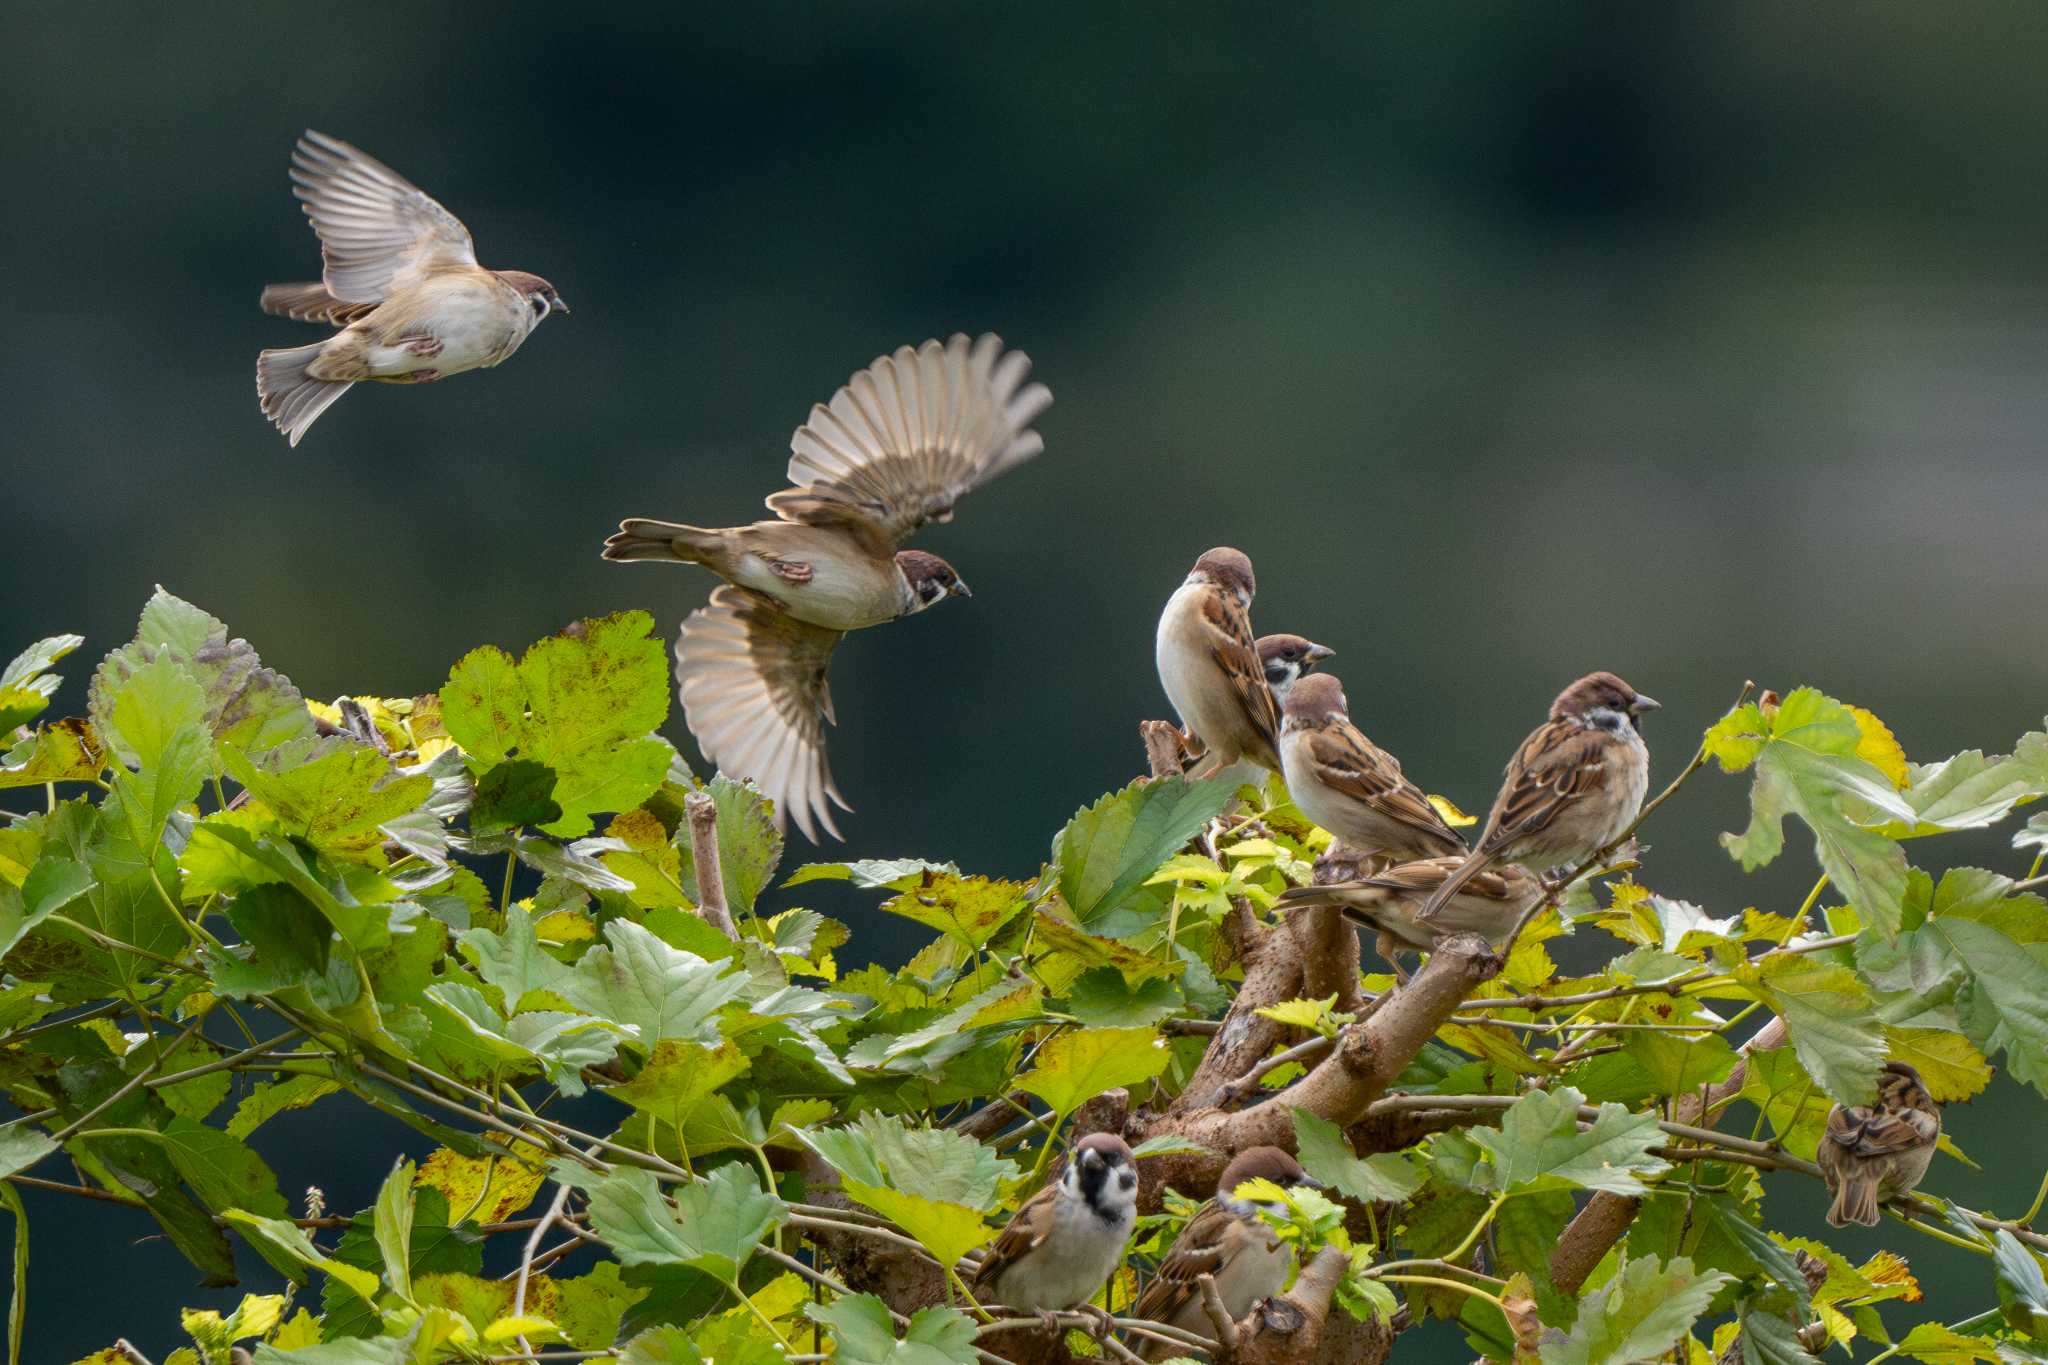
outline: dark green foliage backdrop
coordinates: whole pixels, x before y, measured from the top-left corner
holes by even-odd
[[[312,695],[428,690],[478,640],[519,647],[577,617],[640,605],[670,624],[706,591],[704,578],[599,565],[594,549],[617,515],[750,516],[804,410],[880,349],[958,328],[998,327],[1055,390],[1045,455],[923,541],[960,564],[978,596],[842,651],[836,750],[856,856],[925,852],[993,873],[1030,874],[1047,830],[1138,766],[1132,721],[1162,707],[1148,664],[1151,616],[1197,550],[1227,540],[1260,565],[1259,622],[1331,643],[1362,723],[1432,788],[1482,807],[1503,757],[1558,685],[1589,666],[1613,666],[1669,704],[1651,737],[1661,779],[1743,679],[1814,682],[1876,708],[1915,755],[2003,745],[2041,719],[2041,441],[2048,96],[2038,78],[2042,17],[1771,4],[1545,11],[1413,6],[1382,13],[857,7],[349,10],[226,4],[194,10],[84,4],[0,13],[0,182],[12,187],[0,241],[9,529],[0,539],[0,648],[78,629],[92,658],[132,634],[134,607],[160,579],[234,623]],[[362,143],[465,216],[487,261],[546,273],[574,305],[505,370],[421,391],[357,391],[290,453],[254,408],[253,352],[305,334],[254,309],[261,283],[308,276],[317,257],[283,179],[290,139],[307,124]],[[1659,888],[1725,909],[1805,892],[1803,868],[1742,881],[1703,838],[1660,858]],[[1988,1172],[1954,1191],[1980,1206],[2004,1185],[1998,1090],[1951,1123]],[[336,1154],[388,1138],[310,1124],[290,1130],[285,1186],[334,1171]],[[85,1239],[39,1253],[37,1290],[60,1320],[104,1291],[62,1271],[105,1250]],[[1737,784],[1693,784],[1671,816],[1700,831],[1740,826]],[[186,1285],[167,1257],[136,1256],[136,1310],[163,1322]],[[383,1173],[380,1155],[335,1202],[360,1208]],[[57,711],[83,709],[78,669]]]

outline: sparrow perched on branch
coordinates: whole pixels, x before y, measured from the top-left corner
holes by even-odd
[[[1540,868],[1575,866],[1619,838],[1635,819],[1648,791],[1648,754],[1640,730],[1640,716],[1661,706],[1655,699],[1639,693],[1614,673],[1592,672],[1569,686],[1553,702],[1547,721],[1528,736],[1513,756],[1477,847],[1422,908],[1420,919],[1432,922],[1468,879],[1495,862],[1517,862]]]
[[[1376,874],[1350,881],[1292,888],[1280,895],[1277,907],[1289,911],[1335,905],[1347,919],[1378,932],[1378,951],[1391,963],[1395,948],[1430,949],[1437,937],[1466,932],[1478,933],[1498,949],[1503,945],[1524,912],[1540,898],[1543,885],[1518,864],[1497,864],[1471,876],[1444,904],[1435,920],[1425,925],[1420,919],[1420,909],[1463,864],[1465,859],[1454,856],[1405,862]]]
[[[1466,852],[1466,843],[1445,821],[1421,789],[1404,777],[1399,761],[1373,744],[1348,718],[1348,706],[1338,677],[1319,673],[1296,682],[1287,697],[1279,749],[1289,793],[1304,815],[1360,853],[1382,853],[1400,861]]]
[[[1049,1329],[1053,1313],[1086,1305],[1123,1260],[1124,1248],[1135,1226],[1137,1189],[1135,1159],[1122,1137],[1099,1132],[1077,1142],[1060,1177],[1026,1201],[998,1237],[975,1271],[972,1286],[978,1298],[1046,1316]]]
[[[259,302],[266,312],[343,329],[323,342],[297,348],[264,350],[258,357],[257,384],[262,409],[295,447],[315,420],[356,382],[422,383],[503,362],[551,312],[570,312],[553,285],[530,272],[486,269],[477,263],[469,231],[458,218],[397,173],[345,142],[308,129],[295,146],[291,176],[295,192],[321,243],[324,269],[322,282],[269,285]]]
[[[1260,1203],[1236,1198],[1235,1191],[1250,1180],[1265,1179],[1282,1186],[1317,1186],[1292,1155],[1276,1147],[1261,1146],[1246,1149],[1230,1162],[1220,1177],[1215,1198],[1198,1210],[1172,1244],[1132,1310],[1133,1316],[1208,1335],[1214,1330],[1202,1302],[1199,1280],[1204,1274],[1212,1277],[1226,1311],[1234,1321],[1286,1286],[1292,1255],[1260,1214]],[[1154,1356],[1170,1354],[1171,1348],[1160,1346]]]
[[[823,722],[835,720],[825,670],[843,634],[915,614],[948,597],[972,595],[953,567],[936,555],[896,547],[928,522],[949,522],[958,499],[1040,452],[1044,442],[1029,424],[1052,400],[1044,384],[1024,383],[1030,361],[988,333],[972,343],[957,335],[883,356],[857,374],[792,437],[787,477],[794,486],[766,498],[777,519],[717,530],[648,519],[627,519],[604,545],[604,559],[701,564],[727,580],[681,627],[676,672],[687,723],[708,758],[733,777],[753,780],[774,802],[778,825],[790,816],[814,843],[817,825],[839,838],[828,802],[851,810],[834,783],[826,761]]]
[[[1318,664],[1334,656],[1335,650],[1296,635],[1283,633],[1260,637],[1254,644],[1269,689],[1277,706],[1284,706],[1288,691],[1299,678],[1313,671]]]
[[[1219,774],[1242,757],[1278,773],[1278,714],[1250,626],[1249,609],[1257,588],[1250,558],[1235,549],[1220,546],[1202,554],[1181,586],[1172,594],[1158,621],[1155,644],[1156,665],[1162,685],[1188,736],[1204,750],[1194,775],[1204,777]]]
[[[1941,1133],[1940,1110],[1914,1066],[1895,1061],[1886,1063],[1879,1077],[1877,1102],[1872,1106],[1833,1107],[1815,1157],[1834,1198],[1826,1217],[1829,1224],[1838,1228],[1852,1223],[1874,1228],[1880,1221],[1879,1203],[1914,1191],[1927,1171]]]

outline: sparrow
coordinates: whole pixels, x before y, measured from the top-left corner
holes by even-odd
[[[345,142],[308,129],[294,148],[291,175],[295,192],[321,243],[324,269],[322,282],[269,285],[259,301],[265,312],[343,329],[319,344],[260,352],[256,382],[262,409],[295,447],[315,420],[356,382],[421,383],[503,362],[551,312],[570,312],[553,285],[530,272],[481,268],[468,229],[448,210],[385,165]]]
[[[1258,658],[1277,707],[1284,706],[1287,694],[1293,683],[1335,654],[1335,650],[1296,635],[1282,633],[1260,637],[1255,643]]]
[[[1815,1158],[1834,1197],[1826,1218],[1829,1225],[1838,1228],[1852,1223],[1874,1228],[1879,1222],[1879,1202],[1913,1192],[1926,1173],[1941,1133],[1940,1111],[1916,1069],[1904,1062],[1887,1062],[1880,1074],[1875,1106],[1832,1107]]]
[[[1257,589],[1250,559],[1235,548],[1219,547],[1205,552],[1167,603],[1158,621],[1154,656],[1163,688],[1181,721],[1190,750],[1199,745],[1205,756],[1193,775],[1215,776],[1242,758],[1279,773],[1277,709],[1250,629],[1249,608]]]
[[[1541,897],[1542,884],[1517,863],[1497,864],[1471,876],[1445,904],[1434,921],[1426,925],[1418,918],[1422,906],[1465,861],[1452,856],[1407,862],[1356,880],[1289,889],[1280,896],[1276,906],[1289,911],[1325,906],[1336,906],[1349,921],[1377,932],[1379,954],[1391,964],[1397,948],[1429,950],[1437,937],[1464,932],[1478,933],[1498,950],[1511,934],[1523,913]]]
[[[1433,921],[1468,879],[1496,861],[1569,869],[1618,839],[1635,819],[1647,794],[1648,753],[1640,731],[1640,716],[1661,706],[1655,699],[1639,693],[1612,672],[1589,673],[1565,689],[1552,703],[1548,719],[1525,739],[1507,766],[1505,778],[1476,848],[1435,892],[1419,914],[1424,923]]]
[[[1279,750],[1288,791],[1304,815],[1360,853],[1382,853],[1397,861],[1465,853],[1468,847],[1417,786],[1405,778],[1399,761],[1373,744],[1348,718],[1348,707],[1340,680],[1333,674],[1316,674],[1293,684],[1286,701]]]
[[[1022,1205],[979,1264],[971,1285],[977,1298],[1043,1316],[1051,1329],[1053,1313],[1086,1305],[1121,1262],[1136,1219],[1137,1175],[1133,1153],[1121,1137],[1099,1132],[1076,1142],[1063,1173]]]
[[[1219,1180],[1215,1198],[1195,1213],[1171,1246],[1132,1310],[1133,1316],[1208,1335],[1214,1330],[1202,1302],[1198,1278],[1210,1275],[1232,1320],[1242,1318],[1255,1304],[1283,1290],[1291,1270],[1291,1253],[1260,1215],[1261,1203],[1237,1198],[1234,1192],[1248,1181],[1264,1178],[1282,1186],[1317,1186],[1292,1155],[1276,1147],[1262,1146],[1245,1149],[1228,1164]],[[1152,1359],[1171,1354],[1173,1348],[1157,1345]]]
[[[624,520],[602,549],[606,560],[699,564],[728,580],[683,623],[676,647],[676,673],[687,724],[708,758],[732,777],[752,780],[772,799],[779,828],[790,815],[815,844],[818,825],[840,838],[828,803],[851,809],[831,778],[822,724],[836,719],[825,672],[843,634],[916,614],[949,597],[973,595],[952,566],[934,554],[896,547],[924,523],[950,521],[958,499],[1040,452],[1044,442],[1028,425],[1052,400],[1044,384],[1024,384],[1030,361],[988,333],[972,343],[959,334],[883,356],[855,375],[792,436],[787,476],[793,486],[765,499],[776,518],[720,530],[639,518]]]

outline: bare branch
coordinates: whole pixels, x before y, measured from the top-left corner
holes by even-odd
[[[717,810],[710,793],[699,791],[688,794],[684,799],[685,812],[690,828],[696,880],[699,895],[698,914],[730,940],[737,942],[739,935],[726,901],[717,837]]]

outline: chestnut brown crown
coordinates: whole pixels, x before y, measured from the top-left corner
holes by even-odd
[[[1329,673],[1318,673],[1305,676],[1296,681],[1288,692],[1283,708],[1285,718],[1310,723],[1320,723],[1348,715],[1348,704],[1339,677]]]
[[[1600,670],[1580,678],[1557,696],[1550,710],[1550,719],[1582,719],[1602,709],[1626,715],[1639,726],[1639,715],[1660,708],[1661,702],[1638,692],[1616,674]]]
[[[1256,595],[1255,575],[1249,556],[1231,547],[1217,547],[1206,551],[1195,562],[1194,571],[1219,586],[1248,598]]]

